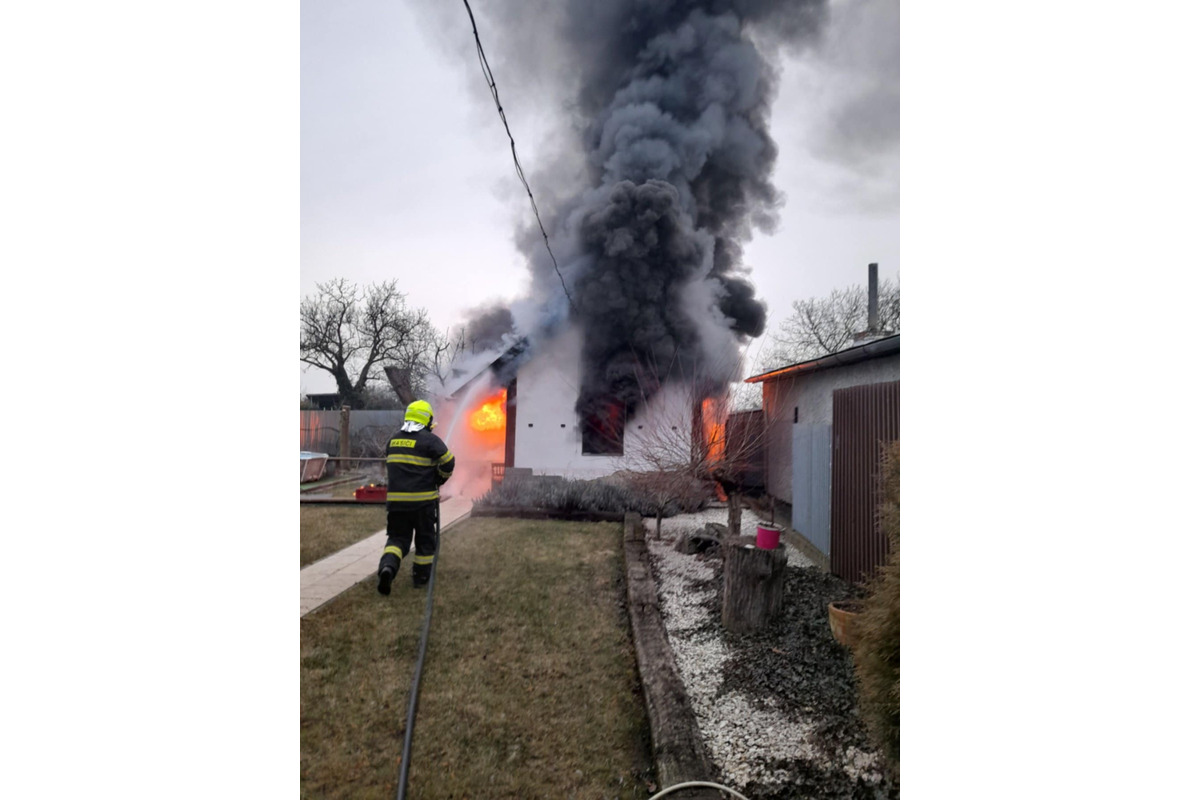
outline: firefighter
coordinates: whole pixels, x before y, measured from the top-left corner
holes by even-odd
[[[413,585],[418,588],[427,584],[430,578],[436,545],[435,528],[440,486],[448,480],[454,470],[454,457],[442,440],[432,432],[433,414],[430,404],[422,399],[408,405],[402,427],[389,442],[386,459],[388,479],[387,508],[387,543],[378,567],[378,591],[384,595],[390,594],[392,583],[415,535],[416,545],[412,568]]]

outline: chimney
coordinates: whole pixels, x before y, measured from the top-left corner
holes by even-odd
[[[878,333],[878,267],[877,263],[870,263],[868,269],[869,269],[868,280],[868,320],[867,331],[872,334]]]
[[[868,315],[867,326],[865,330],[853,334],[852,341],[854,345],[862,344],[882,337],[886,334],[880,330],[878,307],[879,303],[878,296],[878,263],[869,263],[868,268]]]

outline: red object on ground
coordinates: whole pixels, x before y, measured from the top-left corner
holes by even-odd
[[[780,539],[781,530],[777,527],[769,525],[759,525],[757,529],[756,546],[761,549],[774,549],[778,547]]]
[[[387,487],[370,484],[372,485],[358,487],[354,492],[355,500],[375,502],[386,501]]]

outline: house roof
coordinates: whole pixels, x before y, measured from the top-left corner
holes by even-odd
[[[335,410],[339,408],[341,404],[341,397],[339,393],[310,393],[306,394],[307,399],[316,406],[318,410]]]
[[[499,346],[492,351],[469,358],[465,367],[461,369],[455,369],[444,385],[444,389],[446,397],[454,397],[486,371],[490,369],[494,373],[498,372],[506,365],[525,351],[529,343],[525,337],[518,338],[506,335]]]
[[[851,364],[871,359],[899,353],[900,349],[900,333],[855,346],[829,355],[783,367],[744,379],[746,383],[756,383],[786,377],[790,377],[829,368]]]

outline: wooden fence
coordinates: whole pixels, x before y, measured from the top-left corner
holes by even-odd
[[[830,571],[843,579],[856,582],[868,579],[887,558],[888,544],[876,521],[881,491],[880,483],[881,459],[886,444],[899,438],[900,381],[852,387],[833,391]]]
[[[349,424],[352,456],[381,456],[386,449],[386,440],[393,433],[398,430],[403,422],[404,409],[392,410],[351,410]],[[322,452],[332,456],[338,455],[340,442],[339,424],[340,410],[317,411],[313,410],[300,410],[300,451]]]

